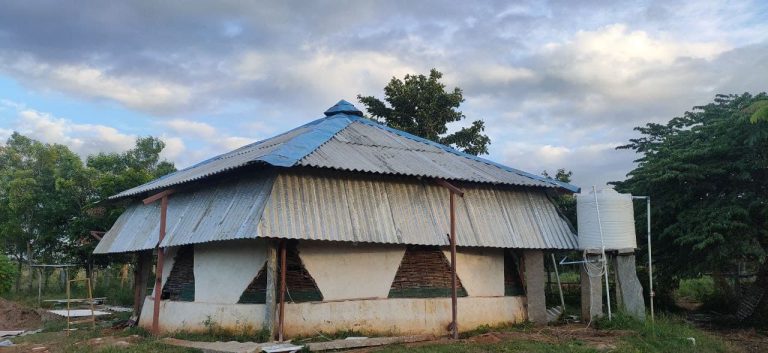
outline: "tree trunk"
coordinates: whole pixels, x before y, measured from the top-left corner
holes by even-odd
[[[768,289],[768,262],[761,265],[756,275],[756,281],[746,290],[745,294],[740,301],[735,316],[737,321],[742,321],[749,318],[754,314],[755,310],[763,299]]]
[[[21,290],[21,284],[22,272],[23,262],[21,258],[18,258],[17,265],[17,270],[16,287],[16,291],[18,294]]]
[[[27,260],[29,268],[29,272],[30,276],[29,275],[28,291],[30,294],[33,290],[33,269],[32,264],[33,266],[32,253],[31,242],[27,242]]]

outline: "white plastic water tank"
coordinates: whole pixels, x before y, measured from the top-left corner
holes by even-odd
[[[632,194],[621,194],[612,189],[603,189],[596,192],[577,194],[577,203],[578,239],[580,249],[601,249],[603,245],[601,241],[600,224],[602,224],[603,239],[606,250],[613,250],[637,247],[636,240]],[[600,223],[598,221],[598,205],[599,209]]]

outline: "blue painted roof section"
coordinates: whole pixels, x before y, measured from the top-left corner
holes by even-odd
[[[420,167],[416,164],[403,164],[394,170],[390,169],[384,171],[392,174],[430,176],[451,179],[452,174],[455,179],[462,180],[508,184],[557,187],[573,192],[580,192],[579,187],[519,170],[476,156],[465,153],[444,145],[378,123],[362,117],[362,113],[349,102],[342,100],[325,112],[326,117],[318,119],[274,137],[253,143],[212,158],[110,197],[114,199],[167,188],[203,178],[254,163],[263,163],[280,167],[290,167],[302,165],[301,161],[311,155],[335,136],[355,122],[383,130],[403,138],[425,144],[432,147],[434,152],[439,150],[512,173],[523,178],[510,181],[507,177],[498,178],[484,173],[485,177],[477,179],[449,173],[444,169],[442,175],[438,169],[443,168],[468,168],[459,160],[440,160],[428,174],[414,170]],[[379,162],[389,159],[390,162],[400,157],[405,161],[412,161],[428,154],[422,147],[401,150],[403,154],[382,154],[380,146],[357,146],[357,148],[373,147],[372,158]],[[335,168],[334,162],[315,159],[309,165],[320,167]],[[365,171],[367,169],[354,167],[341,169]],[[346,155],[337,155],[330,159],[344,159]],[[376,135],[376,130],[369,130],[370,134]],[[475,164],[468,173],[472,175]],[[346,150],[353,155],[355,150]],[[367,171],[378,172],[375,168]],[[423,165],[422,169],[431,165]],[[488,167],[482,167],[488,172]]]
[[[154,180],[150,182],[124,191],[116,195],[111,196],[110,199],[114,199],[141,194],[148,191],[159,190],[205,178],[209,176],[259,162],[276,166],[287,167],[296,165],[299,160],[313,151],[351,123],[355,116],[340,113],[329,117],[318,119],[274,137],[256,142],[217,156]]]
[[[351,103],[345,100],[341,100],[323,113],[327,116],[332,116],[338,114],[347,114],[355,116],[360,116],[361,118],[364,114]]]
[[[273,151],[261,157],[260,160],[274,166],[289,167],[296,165],[298,161],[311,153],[321,145],[326,142],[352,122],[355,117],[344,114],[337,114],[332,117],[315,120],[312,129],[292,139]]]

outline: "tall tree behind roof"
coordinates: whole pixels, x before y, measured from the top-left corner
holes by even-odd
[[[358,99],[366,108],[372,119],[397,129],[443,144],[452,146],[469,154],[478,155],[487,154],[490,143],[490,138],[484,134],[484,122],[480,120],[473,121],[471,125],[448,135],[447,124],[460,121],[467,117],[457,109],[464,100],[462,90],[456,86],[452,91],[446,91],[446,86],[440,82],[443,74],[433,68],[428,76],[422,75],[406,75],[403,80],[393,77],[389,83],[384,89],[386,103],[376,97],[358,95]]]

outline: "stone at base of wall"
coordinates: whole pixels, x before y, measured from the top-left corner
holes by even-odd
[[[446,326],[451,322],[451,305],[450,298],[400,298],[396,299],[376,299],[286,304],[285,332],[287,336],[314,335],[321,331],[328,333],[344,330],[353,330],[384,335],[447,334]],[[265,308],[265,304],[218,304],[210,303],[162,301],[160,311],[160,326],[162,331],[171,332],[180,330],[191,331],[206,330],[205,322],[213,323],[228,329],[238,329],[249,328],[255,331],[261,329]],[[522,322],[527,319],[525,307],[526,301],[525,297],[467,297],[458,299],[459,331],[468,331],[483,325],[495,325]],[[151,326],[152,314],[152,307],[151,303],[144,306],[139,326],[147,328]]]

